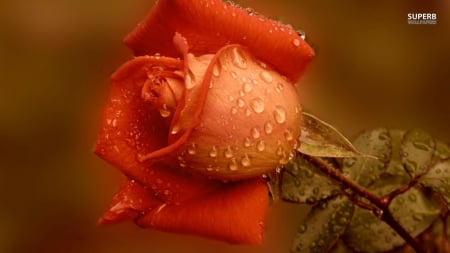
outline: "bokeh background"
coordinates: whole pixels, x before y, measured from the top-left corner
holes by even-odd
[[[152,0],[16,0],[0,1],[0,252],[10,253],[35,252],[153,252],[288,252],[297,224],[307,211],[307,207],[277,202],[272,204],[269,213],[265,243],[261,246],[238,246],[187,235],[179,235],[140,229],[130,223],[107,227],[96,227],[97,219],[106,208],[122,177],[119,172],[93,155],[92,151],[108,86],[109,75],[123,62],[131,57],[130,52],[122,45],[121,40],[145,14],[152,4]],[[307,38],[317,50],[317,56],[299,83],[299,90],[304,108],[334,125],[350,138],[364,129],[380,126],[403,128],[421,127],[442,140],[450,140],[450,1],[384,1],[242,0],[238,2],[266,15],[280,17],[305,31]],[[408,12],[437,12],[437,25],[412,26],[407,24]]]

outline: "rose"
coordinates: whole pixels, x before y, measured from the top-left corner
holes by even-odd
[[[267,187],[260,176],[264,173],[269,173],[288,160],[290,152],[294,149],[299,132],[300,108],[294,84],[313,55],[312,50],[290,26],[281,24],[227,3],[216,0],[200,1],[160,0],[141,24],[126,37],[125,41],[138,56],[123,65],[112,77],[111,93],[104,112],[103,125],[99,134],[95,151],[101,157],[120,169],[127,178],[99,223],[112,223],[131,218],[140,226],[175,232],[192,233],[237,243],[261,243],[268,199]]]

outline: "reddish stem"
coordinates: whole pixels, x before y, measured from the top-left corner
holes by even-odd
[[[355,193],[368,200],[379,209],[370,209],[383,221],[396,231],[417,253],[425,253],[425,252],[418,243],[393,216],[389,209],[389,205],[391,201],[393,195],[391,194],[386,197],[380,197],[371,192],[351,179],[345,176],[339,171],[331,165],[322,159],[318,157],[313,157],[301,154],[304,159],[305,159],[314,165],[333,179],[339,183],[345,188],[349,188]]]

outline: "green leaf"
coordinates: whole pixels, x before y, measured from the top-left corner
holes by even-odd
[[[404,244],[404,240],[388,225],[382,221],[370,211],[359,208],[356,208],[355,212],[351,223],[343,238],[347,246],[358,252],[382,252],[391,250]],[[428,196],[416,188],[412,188],[406,192],[397,196],[391,203],[389,207],[395,219],[414,237],[426,230],[437,218],[440,210],[439,203]],[[376,181],[369,189],[380,196],[383,196],[402,186],[403,182],[399,182],[397,175],[396,176],[383,177]]]
[[[390,129],[389,132],[391,139],[392,148],[391,157],[388,167],[385,171],[385,174],[393,176],[397,176],[403,178],[403,177],[407,179],[405,182],[407,183],[410,179],[408,174],[407,174],[405,169],[404,169],[400,154],[401,153],[400,149],[404,134],[407,131],[395,129]]]
[[[340,193],[338,186],[331,181],[328,177],[312,164],[300,156],[298,156],[285,165],[286,171],[283,173],[281,189],[281,198],[291,202],[312,204],[329,197]]]
[[[291,252],[312,253],[316,252],[321,253],[326,252],[336,244],[350,221],[354,210],[354,206],[345,196],[339,196],[337,197],[320,203],[312,208],[312,209],[301,225],[299,226],[298,233],[296,234]]]
[[[402,141],[401,148],[401,154],[402,162],[408,174],[413,178],[414,178],[423,174],[426,172],[431,164],[435,149],[436,149],[436,144],[433,138],[427,132],[417,129],[412,129],[405,133]]]
[[[434,165],[424,176],[420,178],[419,182],[423,185],[430,188],[434,191],[440,194],[445,200],[448,206],[450,206],[450,159],[446,159],[448,160],[441,161]]]
[[[343,162],[343,172],[363,186],[368,186],[380,176],[386,169],[389,163],[392,151],[392,147],[391,138],[388,130],[384,128],[379,128],[367,131],[362,133],[355,139],[354,144],[357,149],[366,154],[379,158],[377,159],[370,157],[345,158]]]
[[[370,253],[375,252],[382,252],[391,250],[400,245],[404,244],[403,239],[389,226],[373,215],[370,211],[360,208],[356,208],[352,221],[343,236],[343,239],[347,246],[357,252],[366,252]]]
[[[433,162],[435,162],[448,159],[450,158],[450,146],[443,142],[439,140],[436,140],[436,148],[433,159]]]
[[[440,203],[434,199],[428,194],[426,194],[417,188],[412,188],[394,198],[389,207],[395,219],[414,237],[420,234],[433,224],[433,222],[437,219],[440,212]]]
[[[303,118],[301,128],[300,144],[298,150],[301,153],[312,156],[323,157],[359,157],[364,155],[357,151],[353,146],[349,140],[345,138],[342,134],[329,124],[308,113],[303,113]]]

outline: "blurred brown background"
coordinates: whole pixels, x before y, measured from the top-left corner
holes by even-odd
[[[287,252],[299,221],[307,207],[274,202],[270,209],[265,242],[263,246],[236,246],[192,236],[170,234],[139,229],[130,223],[109,227],[97,227],[95,223],[108,204],[121,179],[118,172],[96,157],[91,153],[99,122],[99,117],[108,88],[108,78],[111,72],[131,56],[121,43],[122,38],[143,16],[153,1],[147,0],[97,0],[17,0],[0,3],[0,252],[128,252]],[[292,0],[243,0],[239,2],[269,16],[280,16],[306,31],[307,36],[317,50],[317,56],[300,82],[300,91],[304,107],[334,125],[350,138],[363,129],[380,126],[403,128],[420,127],[450,142],[450,1],[377,1],[365,2],[353,0],[334,1]],[[408,12],[437,12],[437,25],[412,26],[407,24]]]

